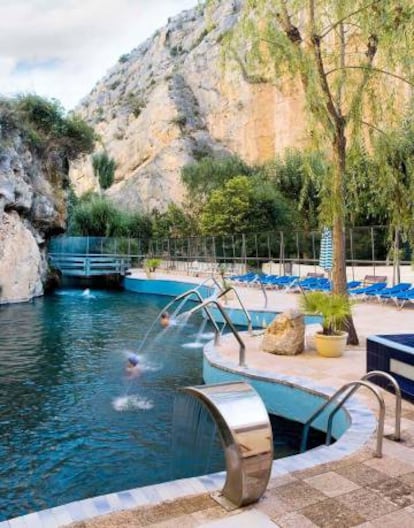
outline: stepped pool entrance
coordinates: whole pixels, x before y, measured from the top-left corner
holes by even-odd
[[[137,378],[128,378],[124,371],[128,354],[136,352],[150,325],[170,299],[166,297],[124,292],[86,291],[73,289],[60,291],[30,303],[0,307],[0,521],[23,514],[84,498],[160,482],[190,475],[192,470],[177,463],[172,456],[172,430],[174,398],[179,387],[202,383],[202,339],[211,335],[211,329],[205,326],[202,336],[196,336],[205,322],[199,314],[184,325],[157,331],[155,339],[149,339],[139,353],[141,373]],[[271,417],[275,435],[276,457],[285,456],[298,452],[301,426]],[[211,464],[203,467],[203,471],[211,473],[225,468],[219,444],[211,457]]]

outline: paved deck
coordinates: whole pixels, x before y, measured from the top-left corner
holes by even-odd
[[[146,505],[127,511],[123,511],[72,524],[72,528],[165,528],[179,526],[183,528],[201,527],[206,528],[266,528],[270,527],[291,528],[345,528],[355,526],[362,528],[414,528],[414,405],[403,401],[402,441],[398,443],[384,438],[384,456],[380,459],[373,457],[374,437],[361,449],[348,457],[302,470],[274,476],[270,481],[267,492],[260,502],[250,507],[229,512],[222,508],[206,493],[200,493],[154,505]],[[376,333],[401,333],[414,331],[414,309],[408,307],[401,311],[392,306],[363,303],[354,306],[354,318],[361,341],[360,346],[348,348],[342,358],[320,358],[312,349],[312,340],[308,339],[308,350],[302,355],[293,357],[275,356],[259,352],[260,337],[246,338],[248,367],[265,372],[292,375],[312,380],[336,389],[345,382],[359,378],[365,371],[365,336]],[[278,310],[296,306],[298,295],[269,292],[269,308]],[[217,351],[225,361],[237,364],[238,355],[231,335],[223,339]],[[263,307],[263,297],[259,289],[242,287],[238,289],[243,299],[249,307]],[[361,392],[362,401],[374,410],[376,405],[372,398]],[[386,434],[393,431],[393,413],[387,416]],[[386,392],[387,409],[393,410],[394,398]],[[21,524],[10,524],[10,528],[20,528]]]

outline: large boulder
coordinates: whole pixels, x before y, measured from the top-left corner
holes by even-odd
[[[304,317],[302,313],[296,310],[289,310],[278,315],[266,330],[261,347],[263,351],[281,355],[295,355],[303,352],[304,348],[304,342],[305,330]]]

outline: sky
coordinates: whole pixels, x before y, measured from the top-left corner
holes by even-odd
[[[72,109],[93,87],[118,60],[120,56],[136,47],[156,30],[166,24],[168,17],[176,15],[183,10],[197,5],[197,0],[0,0],[0,95],[7,96],[24,93],[36,93],[45,97],[58,99],[67,110]]]

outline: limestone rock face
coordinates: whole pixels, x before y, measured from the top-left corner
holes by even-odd
[[[289,310],[278,315],[266,330],[263,340],[261,349],[266,352],[282,355],[295,355],[303,352],[304,348],[304,342],[305,330],[304,317],[302,313],[296,310]]]
[[[0,129],[0,303],[21,302],[43,294],[43,284],[46,279],[47,271],[46,244],[51,235],[63,232],[66,226],[66,203],[68,182],[67,165],[55,151],[42,152],[42,156],[32,153],[17,130],[7,134]]]
[[[223,68],[223,38],[238,20],[244,0],[224,0],[208,7],[198,6],[169,20],[168,25],[160,30],[128,55],[121,57],[119,62],[80,104],[76,111],[96,129],[107,152],[116,162],[115,184],[105,193],[116,203],[146,212],[156,208],[163,211],[170,202],[181,203],[184,196],[180,175],[183,165],[207,155],[219,156],[234,153],[250,163],[263,162],[282,152],[284,148],[300,143],[303,132],[303,97],[292,85],[283,94],[274,86],[266,83],[254,84],[245,79],[237,64],[231,64]],[[97,184],[93,174],[90,157],[71,167],[70,178],[78,194],[95,189]]]
[[[14,211],[10,213],[4,213],[0,227],[0,296],[1,302],[17,302],[26,301],[43,294],[43,288],[41,279],[43,271],[43,259],[38,245],[32,233],[24,224],[17,212]]]

